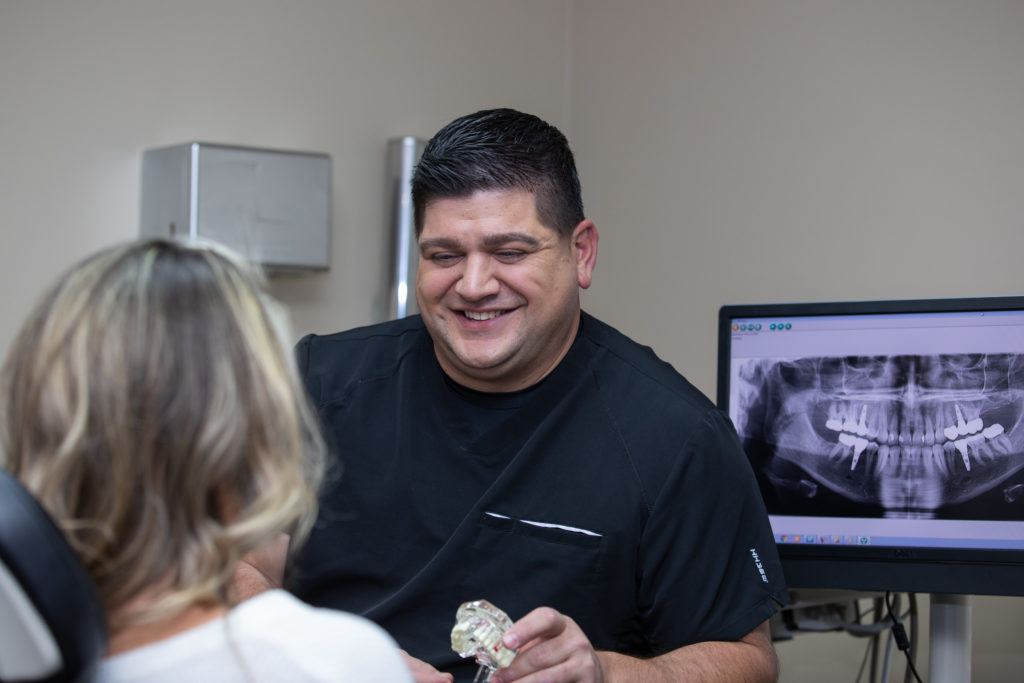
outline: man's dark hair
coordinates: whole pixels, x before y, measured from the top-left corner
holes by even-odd
[[[497,190],[522,190],[534,193],[536,210],[541,223],[567,237],[584,218],[581,190],[572,152],[565,137],[558,129],[535,116],[510,109],[495,109],[481,111],[458,118],[441,129],[426,145],[412,179],[412,195],[417,236],[422,230],[426,206],[433,200],[444,198],[465,198],[478,191]]]

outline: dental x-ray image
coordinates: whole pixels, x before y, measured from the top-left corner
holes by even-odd
[[[756,472],[770,513],[833,516],[1024,520],[1024,389],[1024,356],[1015,354],[925,355],[751,359],[740,364],[734,383],[737,430]]]

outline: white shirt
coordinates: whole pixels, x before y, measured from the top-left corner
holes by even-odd
[[[202,683],[208,681],[222,683],[316,682],[411,683],[412,678],[393,640],[379,627],[364,618],[338,611],[310,607],[284,591],[274,590],[247,600],[222,617],[163,640],[103,659],[93,683]]]

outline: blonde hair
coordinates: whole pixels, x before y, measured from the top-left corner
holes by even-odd
[[[221,602],[238,559],[285,531],[298,541],[305,537],[316,515],[316,492],[323,475],[325,447],[296,371],[281,307],[265,293],[261,276],[231,252],[214,246],[153,240],[107,249],[81,262],[62,277],[36,307],[17,336],[0,374],[0,461],[31,490],[58,523],[94,579],[109,615],[118,615],[112,629],[172,616],[193,603]],[[155,597],[126,610],[135,598]]]

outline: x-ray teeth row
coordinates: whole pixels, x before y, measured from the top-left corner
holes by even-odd
[[[799,468],[818,483],[853,502],[880,506],[890,515],[928,516],[940,506],[962,503],[993,489],[1024,467],[1024,390],[1024,357],[1017,354],[976,354],[968,355],[833,357],[750,360],[738,368],[739,414],[735,416],[737,429],[747,448],[760,451],[760,457],[780,459]],[[818,488],[778,482],[783,490],[807,492]],[[1006,502],[1020,498],[1012,484],[1006,492]]]

